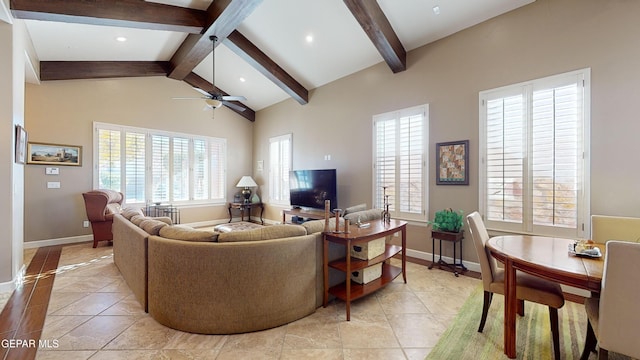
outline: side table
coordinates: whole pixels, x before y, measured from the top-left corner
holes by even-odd
[[[459,277],[458,268],[462,271],[467,271],[467,269],[462,262],[462,244],[464,229],[457,233],[441,231],[431,231],[432,243],[432,262],[427,269],[432,269],[435,264],[435,239],[438,239],[440,244],[439,251],[439,255],[438,266],[443,265],[447,267],[453,271],[455,276]],[[453,243],[453,263],[448,263],[442,260],[442,240],[448,241]],[[456,261],[456,243],[459,243],[460,253],[459,262]]]
[[[244,216],[245,210],[248,210],[248,220],[251,221],[251,208],[261,208],[260,217],[260,221],[263,226],[264,224],[263,216],[264,208],[263,203],[254,203],[234,202],[230,202],[228,206],[229,218],[229,224],[232,220],[232,209],[239,209],[241,214],[241,221],[244,221]]]

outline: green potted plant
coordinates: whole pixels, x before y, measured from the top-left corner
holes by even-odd
[[[450,208],[445,210],[436,211],[435,215],[434,220],[428,222],[432,227],[433,231],[440,231],[458,233],[463,226],[463,211],[461,210],[455,211]]]

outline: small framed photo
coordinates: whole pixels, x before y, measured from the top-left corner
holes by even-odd
[[[81,166],[82,152],[82,146],[43,143],[29,142],[27,152],[28,156],[27,163],[30,164],[56,165],[77,166]]]
[[[15,162],[19,164],[25,164],[26,160],[27,148],[27,133],[24,127],[20,125],[16,125],[15,144]]]
[[[436,185],[469,185],[469,140],[463,140],[461,141],[444,142],[436,144]]]

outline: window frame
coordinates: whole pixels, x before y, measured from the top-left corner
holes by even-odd
[[[421,187],[420,191],[422,192],[420,209],[418,212],[402,211],[400,207],[395,206],[391,200],[391,217],[402,220],[423,222],[428,220],[429,190],[429,104],[424,104],[389,112],[375,115],[372,118],[372,200],[373,207],[383,210],[383,201],[384,190],[378,183],[378,137],[377,135],[379,123],[385,121],[390,121],[394,122],[394,155],[385,157],[395,157],[394,163],[396,167],[394,173],[393,188],[404,189],[401,183],[401,175],[402,169],[399,164],[407,159],[400,159],[403,144],[405,144],[401,138],[400,123],[402,119],[422,114],[421,134],[422,138],[421,145],[421,166],[420,170],[421,183]],[[387,196],[391,191],[387,190]]]
[[[479,175],[479,209],[489,230],[511,233],[565,237],[570,238],[584,238],[590,231],[590,117],[591,91],[590,68],[576,70],[479,92],[479,149],[478,153]],[[578,174],[577,181],[578,185],[577,194],[576,227],[572,228],[534,224],[533,216],[533,190],[532,185],[534,176],[532,156],[534,152],[532,123],[533,113],[533,98],[534,92],[547,89],[553,89],[574,82],[582,91],[581,98],[582,104],[578,107],[578,111],[581,116],[581,133],[579,139],[576,167]],[[487,219],[488,204],[487,173],[487,105],[489,101],[519,94],[523,95],[523,142],[522,148],[523,165],[522,180],[523,208],[522,223],[491,220]]]
[[[120,136],[119,160],[120,164],[120,180],[119,189],[113,189],[123,193],[125,197],[124,204],[128,205],[141,206],[154,202],[152,163],[153,159],[152,142],[152,136],[169,137],[169,145],[168,152],[169,158],[168,199],[161,202],[176,205],[218,205],[226,203],[227,173],[227,140],[223,138],[212,137],[165,131],[160,130],[97,122],[93,123],[93,158],[94,164],[92,181],[94,188],[100,187],[100,151],[99,134],[101,130],[118,132]],[[126,194],[126,181],[127,155],[126,138],[129,133],[143,134],[145,139],[144,154],[145,163],[144,186],[144,202],[128,202]],[[173,195],[173,162],[173,138],[187,140],[188,148],[186,153],[188,157],[188,200],[174,200]],[[195,160],[194,141],[205,141],[207,150],[206,169],[208,182],[207,195],[204,199],[194,199],[196,189],[194,172]],[[223,166],[219,173],[213,174],[214,163],[213,154],[214,148],[222,155],[217,164],[221,162]],[[223,184],[214,184],[212,180],[217,177]],[[220,193],[218,197],[214,197],[215,193]],[[219,188],[226,189],[220,192]]]

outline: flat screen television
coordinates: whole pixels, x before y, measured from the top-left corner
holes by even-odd
[[[290,202],[292,207],[296,207],[313,209],[325,209],[325,200],[330,200],[331,204],[331,209],[337,208],[337,186],[336,169],[324,169],[320,170],[296,170],[290,171]]]

